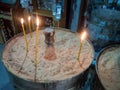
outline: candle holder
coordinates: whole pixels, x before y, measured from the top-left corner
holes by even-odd
[[[46,28],[44,32],[45,38],[45,42],[47,45],[48,46],[53,46],[54,41],[54,37],[55,31],[54,32],[53,28]]]
[[[45,52],[45,56],[43,57],[47,60],[51,60],[49,61],[54,60],[57,58],[56,55],[54,45],[53,46],[54,41],[54,37],[55,31],[54,32],[53,28],[46,28],[44,32],[45,38],[45,42],[47,46]]]

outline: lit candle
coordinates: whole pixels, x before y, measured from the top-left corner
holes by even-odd
[[[27,40],[25,31],[24,26],[24,19],[22,17],[21,20],[22,28],[25,40],[26,44],[26,50],[28,53],[28,41]]]
[[[29,27],[30,35],[32,38],[31,27],[30,22],[31,18],[32,17],[28,16],[28,21]]]
[[[80,44],[79,53],[78,51],[78,56],[77,60],[79,61],[81,51],[82,47],[82,42],[85,38],[86,34],[86,32],[84,31],[81,37]]]
[[[38,32],[39,24],[39,20],[37,16],[36,21],[36,27],[37,25],[36,30],[36,41],[35,54],[35,65],[37,65],[37,60],[38,48]]]

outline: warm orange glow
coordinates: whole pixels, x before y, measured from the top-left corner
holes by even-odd
[[[39,18],[37,17],[36,21],[36,25],[39,26]]]
[[[22,17],[21,19],[21,24],[23,24],[24,23],[24,19]]]
[[[31,17],[29,15],[28,18],[29,22],[31,19]]]
[[[86,31],[84,31],[81,36],[81,40],[84,40],[86,37],[86,33],[87,35]]]

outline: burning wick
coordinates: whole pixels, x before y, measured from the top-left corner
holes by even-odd
[[[32,17],[28,16],[28,21],[30,34],[31,38],[32,36],[31,29],[31,25],[30,22],[31,18]]]
[[[82,34],[80,42],[80,46],[78,54],[78,58],[77,59],[79,63],[79,61],[82,48],[82,42],[85,38],[86,34],[85,30]]]
[[[26,44],[26,50],[28,53],[28,42],[26,37],[26,33],[24,27],[24,19],[22,17],[21,20],[22,28],[25,40]]]

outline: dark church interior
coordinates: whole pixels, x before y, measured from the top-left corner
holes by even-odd
[[[120,0],[0,0],[0,90],[120,90]],[[86,38],[83,31],[87,32]],[[26,61],[30,59],[32,61]],[[83,64],[81,67],[81,63]],[[27,65],[29,66],[27,69]]]

